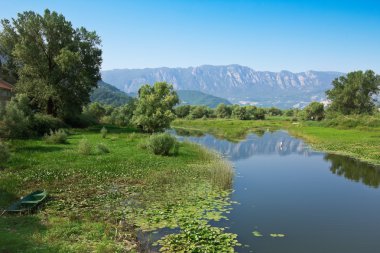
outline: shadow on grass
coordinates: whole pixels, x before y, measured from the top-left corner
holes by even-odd
[[[40,153],[55,152],[60,151],[64,148],[63,147],[51,146],[28,146],[24,147],[17,147],[16,152],[24,152],[33,153],[42,152]]]
[[[57,252],[56,250],[47,245],[43,245],[34,239],[46,231],[46,227],[42,224],[40,219],[35,216],[24,216],[8,215],[0,217],[0,253],[25,252]]]
[[[16,195],[2,188],[0,188],[0,215],[2,212],[2,210],[7,208],[10,204],[12,202],[18,198]]]
[[[38,217],[30,214],[26,215],[14,214],[5,214],[0,217],[0,253],[27,252],[56,252],[56,250],[47,245],[42,245],[33,239],[43,234],[46,230],[46,228]],[[0,188],[0,215],[3,209],[5,209],[14,201],[18,199],[18,196],[9,192],[2,188]]]
[[[85,130],[94,133],[100,133],[100,130],[104,127],[107,129],[109,134],[113,134],[117,133],[118,134],[123,133],[127,133],[140,132],[138,129],[130,127],[120,127],[112,125],[98,125],[94,126],[91,126]]]

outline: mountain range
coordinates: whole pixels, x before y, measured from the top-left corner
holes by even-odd
[[[141,85],[148,83],[149,84],[160,81],[165,81],[172,84],[176,90],[191,90],[200,91],[204,93],[227,99],[233,103],[246,104],[252,104],[260,106],[276,106],[282,108],[301,107],[313,101],[321,101],[325,100],[325,91],[331,88],[331,81],[345,73],[326,71],[311,71],[296,73],[288,71],[275,72],[265,71],[256,71],[248,67],[237,65],[216,66],[210,65],[203,65],[198,67],[178,68],[169,68],[165,67],[159,68],[131,69],[119,69],[102,71],[102,79],[106,82],[111,83],[121,90],[127,93],[137,92]]]
[[[120,106],[125,104],[129,102],[132,98],[137,96],[137,92],[126,93],[120,90],[114,86],[110,84],[103,81],[99,81],[98,86],[92,93],[90,97],[91,101],[115,106]],[[218,97],[203,93],[199,91],[189,90],[178,90],[177,93],[179,97],[180,101],[180,105],[203,105],[207,106],[211,108],[215,108],[218,104],[222,103],[227,104],[231,104],[228,100]]]

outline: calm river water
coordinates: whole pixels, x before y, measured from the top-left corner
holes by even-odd
[[[267,132],[260,136],[253,134],[248,135],[246,139],[236,143],[216,138],[208,134],[196,137],[177,137],[195,142],[224,154],[234,165],[236,172],[233,189],[232,200],[239,202],[228,215],[229,221],[219,222],[215,225],[229,227],[228,231],[238,234],[238,239],[245,247],[236,248],[238,252],[277,253],[371,253],[380,252],[380,168],[376,168],[346,157],[313,151],[302,141],[292,137],[285,131],[277,131],[272,133]],[[285,234],[283,238],[273,238],[269,234]],[[252,231],[258,231],[263,237],[254,237]]]

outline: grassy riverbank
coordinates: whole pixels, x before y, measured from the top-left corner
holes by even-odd
[[[286,129],[293,135],[304,139],[315,148],[322,151],[345,155],[374,164],[380,164],[380,129],[377,118],[373,117],[359,120],[350,118],[345,120],[343,119],[339,122],[325,121],[327,122],[291,122],[290,118],[282,117],[273,117],[266,120],[256,121],[245,121],[229,119],[195,120],[177,120],[173,122],[172,126],[184,129],[194,130],[198,130],[210,133],[218,137],[234,140],[242,139],[249,132],[263,133],[265,130]]]
[[[136,237],[136,230],[153,230],[158,228],[181,226],[180,220],[218,220],[229,208],[228,189],[232,179],[232,170],[230,165],[215,154],[196,145],[188,143],[181,143],[178,156],[156,156],[139,146],[149,135],[135,133],[130,129],[110,128],[107,138],[103,139],[99,133],[100,127],[89,130],[73,130],[67,144],[53,145],[40,140],[16,140],[9,143],[13,155],[4,170],[0,171],[0,209],[4,209],[17,198],[38,189],[46,189],[50,194],[49,199],[38,212],[25,216],[7,215],[0,217],[0,252],[134,252],[141,248]],[[102,143],[109,148],[110,153],[99,153],[94,149],[90,155],[78,154],[78,143],[85,138],[92,146]]]

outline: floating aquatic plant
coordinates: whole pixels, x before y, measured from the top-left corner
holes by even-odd
[[[254,231],[252,232],[253,236],[258,237],[262,237],[263,235],[258,231]]]

